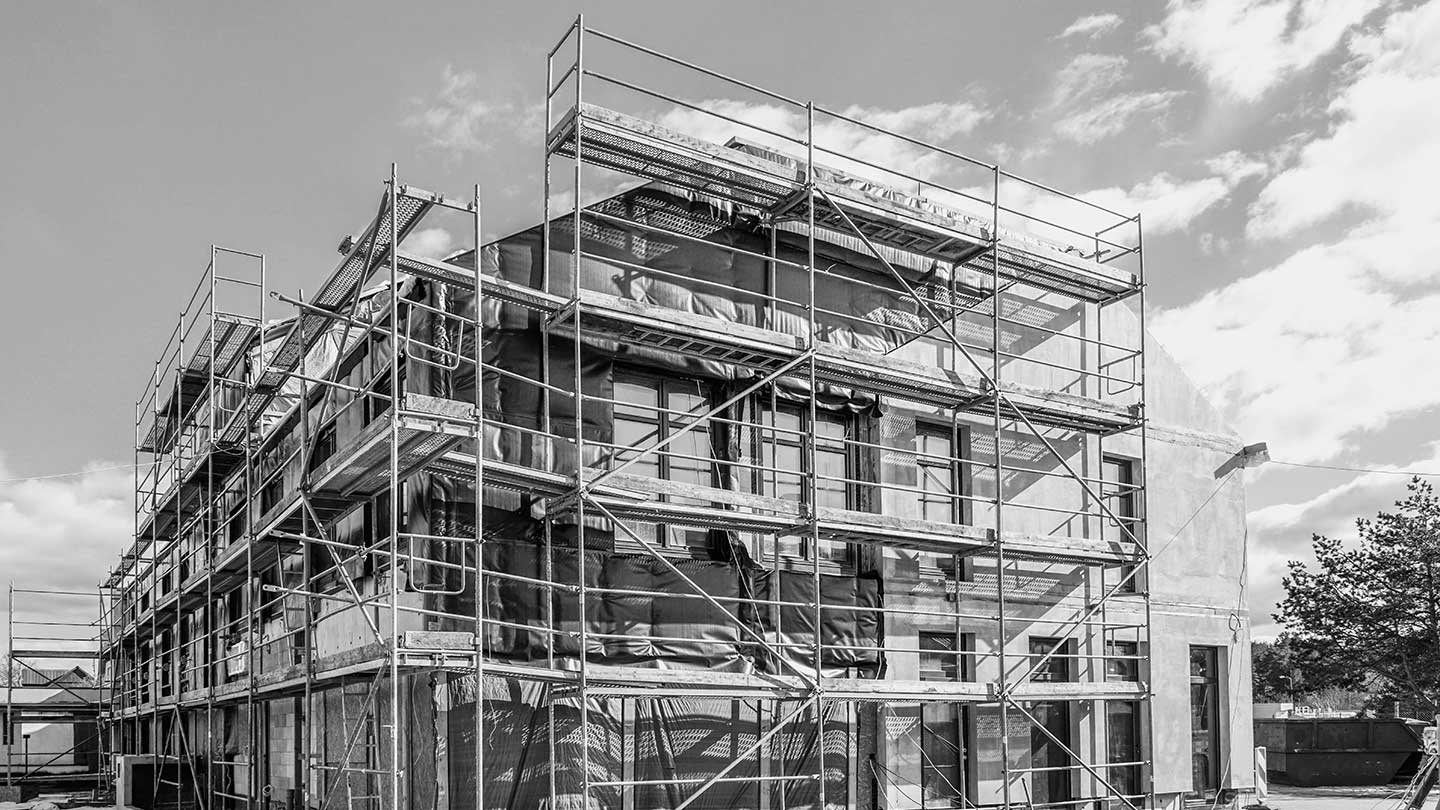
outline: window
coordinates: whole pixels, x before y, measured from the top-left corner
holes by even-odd
[[[613,464],[619,464],[638,456],[636,451],[677,436],[662,450],[642,454],[624,472],[692,485],[713,486],[710,433],[705,424],[681,431],[710,408],[709,385],[699,381],[680,378],[665,378],[636,371],[617,371],[614,386],[614,398],[618,404],[614,408]],[[662,545],[708,546],[708,533],[703,530],[656,526],[654,540]]]
[[[1064,701],[1040,701],[1030,704],[1030,712],[1036,720],[1031,729],[1031,766],[1043,769],[1032,774],[1032,797],[1035,804],[1064,803],[1073,799],[1073,775],[1076,765],[1065,751],[1072,742],[1070,705]],[[1031,659],[1031,680],[1039,682],[1068,682],[1074,680],[1075,668],[1072,663],[1076,648],[1074,640],[1045,637],[1032,637],[1028,640]],[[1040,661],[1058,645],[1060,649],[1046,661]]]
[[[809,461],[806,445],[806,435],[813,432],[816,464],[815,501],[819,508],[861,510],[861,488],[857,485],[860,449],[855,443],[857,419],[854,414],[817,410],[815,427],[811,431],[808,408],[783,405],[765,415],[760,435],[759,459],[761,467],[757,489],[762,494],[806,505],[809,500],[807,481]],[[808,539],[799,537],[781,537],[779,550],[782,557],[809,559]],[[844,564],[851,562],[850,545],[840,542],[821,541],[820,558]]]
[[[925,520],[948,523],[968,523],[968,503],[963,496],[967,494],[964,464],[965,429],[953,425],[919,422],[916,426],[915,458],[917,496],[919,500],[919,516]]]
[[[1029,637],[1029,648],[1032,666],[1030,680],[1037,682],[1069,682],[1074,680],[1072,661],[1075,655],[1075,643],[1073,639],[1064,639],[1045,637]],[[1047,660],[1043,660],[1058,644],[1060,648]]]
[[[1117,766],[1107,769],[1106,777],[1117,790],[1127,797],[1133,797],[1141,792],[1141,765],[1135,764],[1143,759],[1140,743],[1140,703],[1136,701],[1107,701],[1105,705],[1107,750],[1107,762]],[[1139,646],[1135,641],[1112,640],[1106,643],[1105,674],[1107,681],[1138,682],[1140,673]]]
[[[7,747],[14,744],[14,735],[8,712],[0,712],[0,747]]]
[[[1106,655],[1105,664],[1107,681],[1139,682],[1139,668],[1138,643],[1133,641],[1109,641],[1106,645]]]
[[[1113,518],[1108,514],[1102,516],[1102,539],[1131,542],[1142,542],[1143,522],[1139,507],[1140,479],[1137,460],[1107,455],[1102,458],[1102,483],[1100,495]],[[1131,576],[1136,567],[1132,564],[1123,564],[1116,569],[1115,582],[1123,581],[1119,592],[1132,593],[1137,592],[1139,575]],[[1106,590],[1113,586],[1107,583]]]
[[[921,785],[924,808],[948,808],[968,805],[966,729],[968,725],[968,708],[953,702],[925,702],[921,708]],[[919,636],[919,672],[921,680],[940,681],[968,681],[974,679],[970,660],[973,649],[973,634],[964,634],[921,632]]]
[[[919,637],[920,648],[919,671],[921,680],[946,681],[973,681],[973,653],[974,635],[968,633],[959,635],[960,643],[958,650],[956,644],[956,635],[952,633],[920,632]]]
[[[797,408],[783,407],[773,413],[773,428],[764,431],[766,465],[773,480],[770,495],[799,503],[808,502],[804,476],[809,472],[805,441],[809,419],[808,411]],[[819,411],[814,431],[817,472],[816,493],[817,506],[842,509],[852,508],[847,487],[849,422],[842,414]]]
[[[1219,700],[1220,696],[1220,673],[1219,668],[1220,648],[1208,646],[1192,646],[1189,650],[1189,663],[1190,669],[1193,790],[1202,793],[1218,789],[1221,756]]]
[[[1141,749],[1140,706],[1139,701],[1106,701],[1105,706],[1107,743],[1107,761],[1113,765],[1106,770],[1106,778],[1121,793],[1127,797],[1133,797],[1141,793],[1141,764],[1144,755]]]
[[[968,494],[968,472],[965,460],[968,456],[968,429],[957,425],[933,422],[917,421],[915,427],[915,449],[913,478],[916,501],[914,515],[924,520],[945,523],[970,524],[970,503],[964,496]],[[973,560],[969,557],[927,555],[941,572],[956,583],[973,580]],[[947,599],[958,599],[959,590],[957,586],[953,591],[947,590]],[[903,491],[892,494],[904,495]]]

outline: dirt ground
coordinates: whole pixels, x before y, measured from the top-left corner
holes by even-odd
[[[1405,787],[1399,784],[1379,787],[1328,787],[1306,788],[1272,785],[1265,806],[1278,810],[1393,810],[1399,807],[1398,801]],[[1436,808],[1437,795],[1433,792],[1425,807]]]

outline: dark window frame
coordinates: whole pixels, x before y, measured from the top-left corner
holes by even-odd
[[[716,382],[705,379],[665,373],[638,366],[616,364],[612,374],[612,398],[616,401],[611,422],[617,427],[622,420],[632,424],[643,424],[652,429],[652,437],[642,447],[666,440],[679,427],[689,420],[685,416],[686,410],[671,406],[672,397],[683,395],[697,396],[703,404],[702,414],[718,404]],[[676,454],[667,448],[649,453],[626,470],[633,471],[643,464],[647,470],[653,465],[654,477],[660,480],[716,486],[716,458],[708,424],[689,429],[688,434],[704,435],[710,468],[708,480],[697,482],[675,477]],[[651,523],[655,534],[647,539],[666,549],[708,552],[709,538],[706,530]],[[654,394],[653,402],[628,406],[623,404],[619,390],[621,384],[645,388]],[[612,432],[610,454],[612,459],[631,445],[619,446],[617,429]],[[645,415],[641,418],[622,417],[622,411],[628,407]],[[620,546],[635,545],[627,537],[617,536],[616,541]],[[680,458],[684,463],[698,466],[703,463],[699,458]],[[612,463],[622,463],[628,456]]]
[[[1032,682],[1076,682],[1078,673],[1077,644],[1074,638],[1031,636],[1028,639],[1030,669],[1028,680]],[[1062,644],[1060,651],[1046,661],[1041,668],[1036,669],[1034,665],[1058,644]]]
[[[807,489],[799,481],[810,472],[804,439],[818,435],[809,422],[810,409],[805,403],[783,400],[767,390],[752,398],[753,438],[747,451],[757,466],[752,469],[751,492],[784,499],[782,492],[793,485],[799,491],[793,500],[802,506],[808,506]],[[850,511],[873,512],[876,499],[873,481],[878,477],[876,448],[869,445],[868,437],[873,429],[873,418],[862,412],[816,408],[816,414],[821,420],[840,426],[842,449],[838,454],[831,448],[823,450],[817,441],[816,459],[823,453],[843,455],[844,503],[838,507]],[[852,543],[830,543],[841,548],[821,557],[821,563],[838,567],[842,571],[852,571],[859,559],[858,546]],[[797,449],[798,461],[795,472],[782,475],[767,468],[779,468],[774,449],[781,446]],[[792,554],[781,551],[780,558],[806,563],[812,559],[809,536],[789,538],[795,550]],[[782,414],[795,419],[795,427],[779,426],[778,417]]]
[[[1140,676],[1139,642],[1127,640],[1110,640],[1105,643],[1106,656],[1105,660],[1105,680],[1112,682],[1139,682]]]
[[[1192,791],[1197,794],[1207,794],[1218,789],[1224,774],[1221,760],[1227,756],[1223,726],[1224,719],[1220,709],[1225,684],[1224,668],[1227,651],[1226,647],[1211,645],[1191,645],[1188,649],[1187,664],[1190,687],[1190,716],[1192,740]],[[1202,734],[1207,738],[1207,747],[1213,746],[1202,772],[1195,747]],[[1193,780],[1202,776],[1205,784],[1197,786]],[[1205,728],[1197,728],[1197,720],[1204,720]]]
[[[1101,537],[1143,544],[1145,539],[1145,519],[1142,513],[1140,493],[1143,486],[1143,475],[1139,459],[1105,452],[1101,458],[1101,496],[1110,512],[1122,522],[1120,526],[1106,514],[1101,515]],[[1134,564],[1125,563],[1105,571],[1115,571],[1116,582],[1129,577],[1117,592],[1127,594],[1139,592],[1144,575],[1143,570],[1130,577],[1135,568]],[[1106,584],[1107,593],[1110,585]]]
[[[1112,764],[1143,761],[1145,757],[1143,735],[1142,705],[1140,701],[1106,701],[1104,710],[1106,726],[1106,762]],[[1127,796],[1134,796],[1141,793],[1143,765],[1136,764],[1107,768],[1106,772],[1113,785]],[[1125,729],[1118,727],[1121,722],[1127,723]],[[1116,732],[1128,732],[1123,737]]]
[[[917,495],[923,499],[924,488],[920,477],[926,464],[920,457],[922,450],[921,436],[929,436],[949,441],[949,464],[929,460],[928,466],[947,472],[952,493],[949,523],[957,525],[973,525],[973,504],[972,500],[974,481],[971,469],[973,465],[972,427],[954,420],[948,421],[920,416],[915,419],[915,445],[917,473]],[[923,554],[920,559],[932,562],[934,569],[946,577],[955,579],[957,586],[955,591],[946,595],[950,601],[958,600],[958,582],[972,582],[974,578],[974,558],[969,556]],[[922,502],[920,518],[928,520]]]
[[[972,733],[970,707],[951,702],[926,702],[921,705],[920,746],[921,754],[919,779],[923,808],[946,808],[972,806],[974,794],[970,783],[975,770],[974,747],[968,744]],[[973,682],[976,677],[974,657],[975,633],[919,630],[917,634],[919,680]],[[948,746],[956,756],[954,762],[947,762],[943,767],[951,772],[947,778],[926,751],[936,751],[939,746]],[[927,653],[941,659],[938,666],[926,666]],[[943,727],[944,734],[936,733]]]

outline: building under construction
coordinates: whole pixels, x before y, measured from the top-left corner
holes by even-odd
[[[340,263],[305,296],[268,295],[264,257],[216,247],[136,405],[137,536],[103,588],[104,717],[122,805],[173,808],[686,808],[1177,807],[1196,794],[1216,803],[1253,784],[1240,447],[1180,371],[1146,336],[1140,216],[1108,210],[911,136],[746,83],[586,27],[578,20],[548,54],[543,218],[536,227],[485,243],[479,192],[448,198],[390,176],[370,223],[342,243]],[[478,247],[439,257],[405,250],[428,215]],[[744,118],[739,105],[685,100],[743,96],[768,115]]]

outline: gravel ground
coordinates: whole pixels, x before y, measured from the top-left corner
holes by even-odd
[[[1272,784],[1266,806],[1278,810],[1391,810],[1398,807],[1398,800],[1405,786],[1399,785],[1368,787],[1329,787],[1301,788]],[[1435,807],[1437,796],[1433,793],[1425,807]]]

